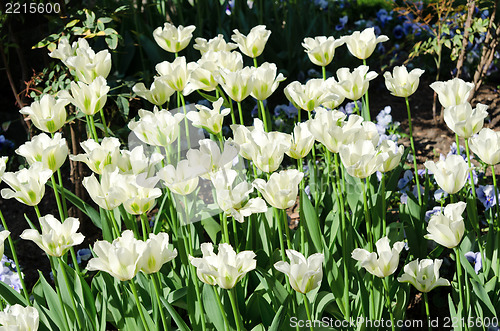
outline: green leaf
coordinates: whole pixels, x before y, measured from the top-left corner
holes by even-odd
[[[208,284],[204,284],[202,292],[202,296],[203,304],[206,312],[206,316],[214,325],[217,330],[225,331],[224,321],[223,317],[218,305],[217,299],[215,295],[214,290],[218,290],[216,288]]]
[[[285,314],[286,310],[285,312],[284,306],[281,306],[278,310],[268,331],[278,331],[282,325],[284,320]]]
[[[4,300],[7,304],[12,305],[19,304],[23,306],[27,305],[26,299],[19,293],[8,285],[2,281],[0,281],[0,298]]]
[[[304,223],[306,227],[306,232],[309,234],[310,238],[316,249],[316,252],[323,252],[323,246],[322,241],[324,240],[321,234],[318,217],[315,210],[306,194],[301,194],[302,198],[300,202],[300,218]]]
[[[476,281],[474,279],[470,279],[473,286],[474,292],[477,298],[486,306],[492,315],[492,316],[496,316],[496,312],[494,307],[488,294],[485,290],[484,286],[480,284]]]

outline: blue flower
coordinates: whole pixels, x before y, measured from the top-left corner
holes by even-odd
[[[377,18],[379,21],[382,27],[384,27],[387,22],[393,19],[392,18],[388,13],[387,10],[382,8],[376,14]]]
[[[395,39],[402,39],[405,35],[405,34],[404,30],[402,26],[398,24],[398,25],[395,26],[393,30],[393,34]]]
[[[348,20],[348,16],[346,15],[340,18],[339,19],[339,25],[338,23],[335,27],[336,31],[339,31],[344,29],[346,24],[347,24]]]
[[[355,109],[355,105],[354,101],[346,104],[345,107],[340,107],[338,110],[344,113],[348,116],[353,113],[354,113]],[[359,103],[358,104],[358,108],[361,109],[362,105],[362,104],[359,100],[355,102]]]
[[[8,259],[4,254],[0,262],[0,280],[15,290],[20,293],[22,288],[19,275],[15,264],[13,260]]]
[[[449,194],[440,188],[434,192],[434,198],[437,202],[438,201],[442,199],[447,197],[448,195]]]
[[[465,256],[470,263],[474,266],[474,269],[475,271],[477,275],[482,268],[482,260],[480,252],[473,252],[471,251],[466,253],[465,252]]]
[[[447,157],[451,155],[458,155],[458,151],[457,149],[456,142],[453,142],[450,146],[450,151],[447,155]],[[459,147],[460,151],[460,156],[462,156],[462,159],[463,157],[465,161],[467,161],[467,157],[465,152],[465,148],[464,147],[460,145]]]
[[[81,264],[82,261],[86,261],[89,260],[92,256],[91,250],[86,248],[85,248],[78,250],[76,253],[77,263],[80,264]]]
[[[403,176],[403,178],[399,179],[398,184],[398,189],[402,192],[406,192],[408,189],[408,185],[413,179],[413,172],[410,170],[406,170]]]
[[[385,129],[387,129],[392,122],[391,110],[391,106],[386,106],[383,110],[382,109],[376,117],[377,123],[377,124],[384,128],[384,131],[380,133],[385,133]]]
[[[279,105],[274,108],[274,116],[276,117],[280,116],[281,113],[283,113],[290,119],[297,117],[298,113],[298,111],[297,109],[290,101],[288,105],[283,104]]]
[[[479,186],[476,191],[477,195],[478,198],[485,208],[487,210],[492,207],[496,205],[497,201],[495,197],[494,186],[492,185],[479,185]]]
[[[441,206],[437,206],[430,210],[426,211],[425,214],[425,221],[428,222],[433,215],[438,214],[443,212],[444,208],[440,207]]]

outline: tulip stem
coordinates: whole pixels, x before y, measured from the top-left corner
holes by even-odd
[[[462,305],[462,314],[459,315],[463,316],[467,312],[466,308],[466,304],[464,300],[463,299],[463,294],[462,273],[462,269],[460,259],[460,253],[458,247],[454,248],[456,259],[457,278],[458,280],[458,288],[460,304]],[[467,329],[467,324],[465,327],[466,331]]]
[[[385,237],[386,235],[386,194],[385,177],[385,173],[382,173],[381,183],[382,199],[382,237]]]
[[[311,324],[310,325],[310,330],[313,331],[314,331],[313,326],[313,321],[309,305],[308,299],[306,294],[302,293],[302,295],[306,311],[307,317]]]
[[[258,105],[260,106],[263,120],[264,126],[266,132],[270,132],[271,128],[271,123],[268,123],[267,120],[267,115],[266,110],[264,104],[262,100],[258,100]]]
[[[373,239],[371,229],[371,219],[370,214],[368,208],[367,200],[366,185],[367,180],[365,177],[364,181],[362,178],[363,188],[363,195],[364,209],[366,225],[368,239],[369,247],[370,252],[373,252]]]
[[[324,66],[322,66],[322,74],[323,80],[326,80],[326,67]]]
[[[85,115],[87,116],[87,120],[90,125],[91,134],[94,140],[98,143],[98,137],[97,132],[95,126],[93,115]]]
[[[241,323],[241,319],[240,314],[238,308],[236,297],[236,292],[235,294],[234,288],[231,288],[228,292],[231,303],[232,308],[233,310],[235,322],[236,323],[237,331],[241,331],[242,330]]]
[[[229,100],[230,108],[230,112],[231,116],[232,124],[235,125],[237,124],[236,119],[234,112],[233,102],[230,98]]]
[[[169,328],[163,308],[163,305],[160,298],[160,291],[159,278],[156,272],[150,275],[152,276],[151,277],[152,281],[155,292],[155,295],[158,305],[163,326],[164,326],[164,330],[168,330]]]
[[[145,330],[149,330],[148,324],[147,323],[145,319],[144,313],[142,309],[142,306],[140,302],[136,287],[133,279],[132,278],[129,282],[130,287],[134,296],[141,320]]]
[[[354,106],[355,106],[354,110],[355,108],[355,113],[360,116],[361,116],[359,107],[357,101],[358,100],[354,101]]]
[[[494,201],[495,201],[496,210],[497,226],[500,226],[500,210],[498,198],[498,190],[495,172],[495,169],[493,165],[491,165],[492,174],[494,189],[495,197]]]
[[[215,286],[210,286],[212,287],[215,294],[218,305],[219,308],[224,321],[224,325],[226,330],[229,329],[229,323],[224,308],[223,308],[221,299],[219,294]]]
[[[280,247],[281,255],[283,261],[287,260],[286,259],[284,243],[283,236],[282,224],[279,223],[281,223],[280,218],[278,214],[278,209],[274,207],[273,208],[273,214],[275,219],[276,219],[278,230]]]
[[[113,210],[109,210],[108,213],[109,213],[113,228],[116,233],[116,238],[120,237],[120,231],[116,220],[114,214]]]
[[[144,241],[146,241],[149,235],[149,229],[148,231],[149,226],[149,224],[148,226],[149,221],[145,213],[143,213],[140,215],[141,221],[141,223],[143,235]]]
[[[364,95],[365,99],[365,105],[366,105],[365,109],[366,115],[366,120],[371,121],[371,119],[369,105],[368,88]],[[363,59],[363,63],[366,67],[366,59]]]
[[[50,263],[54,281],[56,288],[57,296],[58,294],[59,303],[63,312],[64,317],[63,320],[67,330],[70,330],[69,327],[68,317],[66,309],[64,304],[63,301],[60,288],[58,284],[57,277],[57,272],[54,263],[51,256],[48,256]]]
[[[253,58],[254,67],[257,68],[258,68],[258,65],[256,57]]]
[[[427,320],[429,326],[429,330],[432,330],[432,328],[429,323],[430,319],[430,313],[428,301],[428,297],[426,292],[423,293],[424,298],[425,308],[426,312]]]
[[[312,176],[314,176],[314,182],[317,187],[317,173],[316,158],[316,154],[315,150],[316,148],[315,141],[311,150],[312,154]],[[316,188],[314,191],[314,197],[315,209],[317,213],[319,210],[319,190]],[[308,115],[308,119],[311,120],[312,116],[310,111],[307,111]]]
[[[293,248],[292,246],[290,232],[288,218],[287,214],[286,209],[282,209],[282,214],[283,214],[282,218],[284,223],[285,231],[286,238],[287,242],[288,249],[292,250]]]
[[[188,145],[188,149],[192,148],[191,147],[190,137],[188,120],[186,116],[186,107],[184,98],[181,92],[177,92],[180,98],[182,105],[184,116],[184,120],[186,133],[186,137]],[[180,140],[178,140],[179,145],[180,144]]]
[[[21,271],[17,255],[15,248],[14,242],[11,237],[11,233],[7,238],[14,261],[16,268],[21,284],[24,296],[26,300],[26,305],[30,305],[29,295],[28,294],[24,280],[24,277]],[[1,211],[0,209],[0,219],[5,230],[9,231],[8,230],[7,224]]]
[[[416,155],[414,142],[413,135],[413,131],[411,117],[411,111],[409,103],[408,97],[405,97],[406,107],[407,105],[408,123],[409,128],[410,144],[412,149],[413,159],[414,166],[415,180],[417,187],[419,205],[422,206],[421,188],[420,186],[418,172]]]
[[[244,120],[242,110],[241,103],[239,100],[237,103],[239,116],[241,125],[245,126],[244,125]]]
[[[389,281],[387,277],[386,277],[382,279],[383,285],[384,285],[386,298],[387,308],[388,309],[391,321],[391,327],[392,331],[396,330],[395,329],[395,322],[392,307],[389,290],[389,285],[388,283]]]
[[[68,276],[65,269],[65,264],[61,255],[60,260],[60,262],[61,272],[63,276],[64,281],[68,291],[73,308],[77,322],[79,329],[82,329],[82,323],[80,315],[79,315],[74,295],[69,283]]]
[[[303,220],[299,220],[300,234],[300,253],[305,254],[305,221]],[[301,208],[302,203],[304,196],[304,182],[303,180],[298,184],[300,185],[299,196],[299,208]],[[304,172],[303,171],[302,159],[297,159],[297,163],[298,169],[300,172]]]
[[[234,236],[235,250],[238,254],[239,252],[239,240],[237,230],[237,223],[235,218],[233,216],[232,218],[233,236]]]
[[[100,109],[100,114],[101,120],[103,127],[104,136],[107,137],[109,136],[107,128],[107,124],[105,118],[103,108]]]
[[[224,211],[222,214],[222,229],[222,235],[224,242],[230,244],[229,237],[229,233],[227,223],[227,215]]]

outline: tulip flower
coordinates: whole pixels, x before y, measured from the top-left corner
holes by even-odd
[[[71,160],[85,163],[95,174],[103,174],[105,166],[106,167],[113,169],[117,167],[120,157],[120,143],[118,139],[113,137],[105,137],[100,144],[91,139],[89,139],[81,143],[81,146],[86,154],[72,155],[69,156]]]
[[[413,69],[409,74],[405,66],[397,66],[393,68],[393,73],[387,72],[384,73],[385,83],[387,88],[391,93],[393,95],[399,97],[408,97],[414,93],[417,89],[419,84],[419,80],[420,76],[425,72],[421,69]]]
[[[264,200],[260,197],[249,199],[249,194],[253,192],[254,188],[248,182],[244,181],[233,187],[233,184],[237,176],[237,172],[231,169],[227,170],[222,169],[212,176],[212,182],[216,191],[217,204],[225,213],[235,218],[238,222],[242,223],[244,219],[252,214],[266,212],[267,210],[267,206]]]
[[[161,76],[156,78],[155,76],[154,81],[151,85],[150,89],[147,89],[144,83],[139,83],[135,85],[132,89],[134,93],[143,98],[147,100],[154,105],[161,106],[166,103],[169,99],[171,95],[173,95],[175,91],[167,84],[165,77]]]
[[[107,100],[107,94],[110,89],[106,81],[103,77],[99,76],[89,84],[82,82],[77,83],[73,82],[71,84],[71,94],[67,91],[61,91],[58,95],[60,98],[68,100],[76,107],[86,115],[93,115],[101,110],[104,106]]]
[[[27,142],[19,147],[16,151],[16,153],[24,157],[30,166],[36,162],[42,162],[45,169],[50,169],[53,173],[59,169],[66,160],[68,153],[68,147],[65,140],[59,132],[54,134],[54,138],[50,138],[47,134],[43,133],[33,137],[32,140]]]
[[[259,56],[263,51],[271,33],[271,31],[267,30],[265,25],[259,25],[252,28],[247,36],[240,33],[237,29],[233,30],[233,34],[231,37],[232,40],[237,43],[239,48],[241,52],[251,58],[255,58]]]
[[[488,128],[484,128],[480,130],[478,135],[470,138],[470,149],[484,162],[489,165],[495,165],[500,163],[500,133],[492,130]]]
[[[314,136],[311,133],[308,128],[308,123],[302,122],[295,125],[292,135],[291,145],[289,150],[285,153],[289,156],[296,159],[301,159],[307,156],[311,150],[314,144],[315,140]]]
[[[4,242],[10,234],[10,231],[6,230],[2,230],[4,231],[0,231],[0,256],[3,256],[4,250]]]
[[[0,311],[0,325],[2,325],[1,329],[6,330],[15,330],[30,331],[34,331],[38,330],[39,324],[39,314],[36,308],[30,306],[24,307],[19,304],[16,304],[12,306],[8,306],[2,311]]]
[[[164,264],[174,259],[177,255],[177,251],[175,248],[172,250],[168,248],[169,244],[169,237],[167,233],[161,232],[157,234],[149,233],[149,239],[146,241],[144,250],[140,259],[138,263],[140,270],[147,274],[150,274],[158,272]]]
[[[183,91],[183,95],[188,95],[196,90],[210,91],[214,91],[219,84],[215,77],[218,75],[219,67],[217,63],[212,61],[205,58],[202,58],[195,62],[188,63],[188,70],[191,74],[187,83]]]
[[[276,262],[274,265],[275,269],[287,275],[291,286],[297,292],[305,294],[319,287],[323,277],[322,265],[324,261],[324,255],[320,253],[316,253],[310,256],[306,259],[301,253],[287,248],[286,253],[290,261],[290,263],[283,261]]]
[[[222,51],[226,51],[230,52],[238,47],[238,45],[233,43],[228,43],[224,40],[224,36],[222,34],[218,34],[218,36],[211,39],[207,41],[206,39],[202,38],[195,38],[195,45],[193,45],[193,48],[200,51],[201,55],[204,55],[206,52],[211,51],[217,52]]]
[[[48,255],[56,257],[61,257],[72,247],[81,244],[85,238],[81,233],[77,233],[80,223],[78,219],[70,217],[68,218],[62,223],[52,215],[49,214],[39,219],[42,231],[41,235],[36,229],[28,229],[24,230],[20,237],[25,240],[30,240],[34,242]]]
[[[469,170],[466,162],[460,155],[450,155],[444,160],[436,162],[430,161],[426,161],[423,165],[433,173],[436,181],[443,190],[449,194],[457,193],[465,184]]]
[[[228,96],[233,100],[237,102],[241,102],[242,101],[249,96],[253,89],[254,85],[254,72],[255,68],[251,67],[245,67],[245,68],[232,72],[225,69],[220,69],[217,79],[220,85]]]
[[[156,204],[156,199],[162,195],[161,189],[152,187],[147,187],[138,184],[136,176],[131,175],[126,177],[127,183],[126,197],[123,202],[123,206],[127,212],[133,215],[139,215],[144,214],[150,211]]]
[[[337,98],[337,96],[326,89],[328,86],[323,79],[310,79],[303,85],[296,81],[291,83],[285,87],[284,91],[286,98],[299,108],[303,109],[307,111],[311,111],[323,104]]]
[[[118,168],[111,172],[110,168],[105,168],[103,172],[100,181],[100,183],[93,173],[90,177],[85,177],[82,182],[92,200],[103,209],[111,210],[117,207],[127,200],[129,188],[127,176],[118,173]]]
[[[455,78],[445,82],[441,81],[434,82],[430,86],[437,94],[440,102],[442,106],[446,108],[451,106],[455,106],[467,102],[471,90],[475,84],[466,82],[459,78]]]
[[[347,145],[341,145],[339,153],[342,162],[347,171],[351,176],[363,179],[373,174],[388,159],[389,155],[385,154],[379,154],[370,140],[356,140],[356,141]]]
[[[4,175],[6,169],[6,165],[8,160],[8,158],[7,156],[4,156],[0,157],[0,184],[2,180],[2,176]]]
[[[202,60],[211,62],[216,65],[218,69],[224,69],[231,72],[235,72],[239,70],[243,69],[243,58],[240,52],[235,51],[231,52],[227,51],[221,51],[215,52],[213,51],[209,51],[202,56]],[[214,71],[212,74],[219,74]]]
[[[459,136],[466,139],[479,132],[483,126],[484,120],[488,115],[487,110],[488,106],[480,103],[473,110],[471,104],[467,102],[458,105],[445,108],[443,116],[445,122],[449,128]]]
[[[329,77],[331,78],[326,79],[324,84],[325,92],[326,96],[328,96],[325,101],[320,105],[329,109],[334,109],[340,106],[344,102],[345,98],[344,93],[342,93],[342,89],[337,82],[334,77]]]
[[[210,180],[212,175],[222,169],[230,168],[234,159],[238,156],[239,146],[230,139],[225,141],[223,151],[221,151],[217,143],[210,139],[204,139],[199,141],[200,149],[192,149],[188,150],[186,157],[189,162],[189,166],[199,170],[195,170],[202,178]]]
[[[39,101],[35,101],[29,106],[24,107],[20,110],[20,114],[29,115],[29,118],[37,128],[45,132],[53,133],[60,129],[65,124],[67,115],[65,107],[70,101],[63,99],[57,99],[53,96],[45,93]]]
[[[384,140],[378,148],[379,152],[383,154],[387,154],[387,158],[384,157],[385,161],[382,163],[378,169],[379,172],[385,173],[394,169],[400,164],[401,158],[404,152],[404,146],[402,145],[397,146],[395,142],[391,140]]]
[[[74,42],[70,45],[68,38],[60,38],[58,43],[57,48],[48,54],[50,57],[58,59],[65,63],[68,58],[76,55],[76,49],[80,48],[84,49],[89,47],[87,40],[83,38],[79,38],[77,42]]]
[[[85,46],[86,47],[78,47],[75,52],[75,55],[67,58],[65,62],[66,66],[75,72],[78,80],[86,84],[91,84],[94,80],[100,76],[106,79],[111,70],[111,55],[108,50],[102,50],[96,54],[92,48]]]
[[[179,123],[184,119],[184,114],[178,113],[174,115],[167,110],[159,110],[156,106],[152,112],[142,109],[139,110],[139,115],[140,119],[137,121],[133,120],[129,122],[128,126],[136,135],[140,140],[149,145],[166,147],[173,143],[178,138],[180,129]]]
[[[270,173],[277,170],[283,159],[285,152],[289,150],[291,142],[291,136],[280,132],[266,132],[263,127],[262,121],[256,118],[254,121],[254,127],[252,131],[248,130],[245,126],[239,125],[235,125],[231,126],[234,133],[234,140],[240,147],[240,153],[243,157],[253,161],[258,169],[264,172]]]
[[[258,100],[264,100],[268,98],[277,89],[280,82],[286,79],[280,72],[276,77],[277,66],[273,63],[266,62],[253,70],[253,80],[252,89],[250,95],[254,98]]]
[[[393,274],[398,267],[400,254],[404,246],[404,242],[395,242],[391,250],[388,237],[383,237],[376,242],[377,253],[371,251],[371,253],[364,249],[356,248],[352,253],[352,258],[360,262],[360,266],[373,275],[378,277],[383,278]]]
[[[2,198],[7,199],[14,198],[20,202],[30,206],[35,206],[40,202],[45,192],[45,184],[52,175],[52,171],[45,168],[41,162],[36,162],[28,168],[22,169],[14,173],[10,172],[5,172],[2,177],[4,182],[12,188],[10,189],[5,188],[1,190],[1,194]]]
[[[377,44],[383,42],[390,40],[387,36],[383,35],[376,37],[375,30],[372,26],[371,28],[367,28],[361,32],[356,31],[351,35],[342,37],[342,39],[346,44],[350,53],[359,59],[364,60],[371,56],[375,49]]]
[[[126,174],[130,174],[137,175],[145,173],[148,176],[154,173],[156,165],[161,162],[164,156],[159,153],[153,153],[148,157],[144,152],[144,147],[141,145],[135,147],[132,151],[124,150],[119,151],[121,154],[116,164],[120,170],[121,173]]]
[[[341,68],[337,70],[337,75],[339,90],[344,96],[346,98],[355,101],[361,98],[365,94],[369,87],[369,82],[379,75],[373,71],[368,72],[369,67],[365,65],[361,65],[353,70],[352,74],[349,68]]]
[[[173,53],[177,53],[187,47],[187,46],[192,38],[192,34],[196,27],[192,25],[185,27],[181,25],[177,27],[167,22],[165,22],[163,27],[156,28],[153,32],[153,36],[156,42],[160,47],[168,52]]]
[[[453,248],[459,245],[465,231],[465,226],[462,214],[466,207],[466,202],[457,202],[459,203],[448,204],[444,209],[444,213],[439,213],[432,215],[428,223],[427,230],[429,233],[424,236],[426,239],[433,240],[439,244],[448,248]]]
[[[146,246],[145,242],[135,239],[132,230],[127,230],[122,233],[121,237],[117,238],[111,244],[107,241],[98,241],[94,244],[93,251],[97,257],[93,258],[89,260],[86,269],[93,271],[97,270],[106,272],[121,281],[132,280],[141,268],[141,258]]]
[[[158,73],[165,84],[175,91],[182,92],[186,86],[190,77],[192,69],[190,65],[189,68],[186,59],[187,58],[183,57],[178,57],[172,62],[164,61],[156,65],[155,69]]]
[[[158,176],[172,192],[183,196],[187,195],[191,193],[197,188],[199,180],[199,168],[194,168],[189,166],[189,160],[181,160],[175,168],[172,164],[167,165],[158,172]]]
[[[223,103],[223,98],[220,98],[216,101],[212,103],[213,109],[209,109],[208,107],[201,105],[194,105],[200,111],[191,111],[186,114],[186,117],[191,121],[193,126],[197,127],[202,128],[215,135],[221,132],[224,118],[226,116],[230,113],[230,108],[224,108],[221,112],[221,107]]]
[[[253,184],[262,195],[267,202],[272,206],[279,209],[286,209],[292,207],[296,201],[298,193],[298,185],[305,175],[294,168],[289,170],[283,170],[277,173],[272,173],[267,182],[262,179],[258,179],[254,180]]]
[[[331,36],[327,38],[326,36],[318,36],[314,38],[305,38],[302,44],[311,62],[316,65],[324,67],[331,63],[335,54],[335,49],[340,46],[344,44],[344,39],[336,39]]]
[[[425,259],[419,260],[417,259],[404,266],[404,274],[400,277],[398,277],[398,281],[411,283],[418,291],[426,293],[439,286],[449,286],[450,282],[444,278],[440,278],[439,274],[439,270],[443,260],[437,259],[433,260],[429,259]]]
[[[197,268],[196,271],[199,279],[204,283],[211,285],[217,285],[227,290],[231,289],[250,271],[256,269],[256,254],[251,251],[243,251],[237,254],[234,250],[232,246],[226,243],[219,244],[219,249],[218,254],[214,254],[214,249],[212,243],[201,243],[201,250],[203,254],[203,258],[196,258],[189,256],[190,263]]]

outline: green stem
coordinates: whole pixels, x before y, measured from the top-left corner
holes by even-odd
[[[257,59],[255,58],[253,58],[254,67],[257,68],[258,66]]]
[[[231,303],[231,305],[233,310],[235,322],[237,327],[237,331],[241,331],[242,330],[240,313],[239,312],[236,298],[236,294],[234,290],[234,288],[233,288],[229,290],[228,291],[229,296]]]
[[[498,190],[495,172],[494,166],[492,164],[491,166],[493,181],[494,188],[495,194],[495,199],[497,222],[497,226],[500,226],[500,210],[498,198]]]
[[[230,329],[229,328],[229,323],[224,309],[222,303],[220,296],[215,286],[210,286],[212,287],[215,294],[218,305],[219,308],[224,321],[224,325],[226,330]]]
[[[105,137],[107,137],[109,136],[108,132],[107,125],[105,118],[103,109],[101,107],[100,111],[101,123],[102,121],[103,129]]]
[[[419,205],[422,206],[421,188],[420,186],[418,173],[417,162],[416,154],[415,149],[413,137],[413,131],[411,117],[411,112],[408,97],[405,97],[406,104],[407,108],[408,120],[409,128],[410,142],[412,150],[413,156],[414,170],[415,176],[415,180],[417,187]]]
[[[381,183],[382,199],[382,237],[385,237],[386,235],[386,196],[385,177],[385,173],[382,173]]]
[[[244,125],[244,120],[242,110],[241,103],[239,100],[237,103],[239,116],[241,125]]]
[[[274,207],[273,209],[273,213],[275,220],[276,218],[277,224],[279,237],[280,249],[282,260],[285,261],[286,259],[285,249],[284,245],[283,234],[282,226],[280,220],[278,209]]]
[[[28,305],[30,305],[29,295],[28,294],[24,280],[24,275],[22,274],[16,251],[15,248],[14,242],[11,237],[11,235],[7,237],[11,252],[12,253],[17,272],[20,279],[21,284],[23,293],[25,298]],[[8,230],[7,224],[1,211],[0,209],[0,219],[5,230],[9,231]]]
[[[62,177],[60,169],[57,169],[57,174],[59,185],[61,189],[61,193],[60,191],[64,215],[64,219],[66,219],[68,216],[68,210],[66,200],[63,183]]]
[[[93,116],[88,115],[87,118],[90,123],[90,127],[92,131],[91,131],[93,135],[94,140],[98,143],[98,137],[95,125]]]
[[[366,118],[365,120],[371,121],[370,109],[369,104],[369,93],[368,88],[364,96],[365,98],[365,103],[366,107],[365,108]],[[363,63],[366,67],[366,59],[363,59]]]
[[[222,228],[221,226],[222,231],[222,235],[224,242],[230,244],[229,237],[228,225],[226,224],[228,223],[227,219],[227,215],[224,211],[222,214]]]
[[[136,302],[137,308],[139,312],[140,318],[145,329],[145,330],[149,330],[149,328],[145,318],[144,313],[142,310],[142,306],[140,302],[137,290],[133,279],[132,278],[129,282],[130,287],[134,296],[134,298]]]
[[[60,288],[58,284],[57,277],[57,273],[56,269],[54,265],[54,261],[53,261],[51,256],[48,256],[50,263],[53,275],[54,282],[55,284],[59,302],[63,311],[64,316],[63,320],[66,327],[66,330],[70,330],[69,325],[68,316],[62,297]]]
[[[141,219],[141,223],[143,234],[144,241],[146,241],[149,236],[149,221],[145,213],[143,213],[140,215]]]
[[[113,210],[108,210],[108,213],[110,216],[113,228],[116,233],[115,234],[115,239],[121,236],[119,235],[121,234],[116,220],[114,214]]]
[[[458,280],[458,288],[460,304],[462,305],[462,312],[461,316],[463,316],[467,314],[467,310],[466,303],[463,299],[463,295],[462,272],[460,253],[458,247],[454,248],[456,259],[457,278]],[[468,330],[467,325],[465,325],[465,329]]]
[[[309,321],[313,322],[312,316],[310,310],[308,299],[306,295],[307,294],[302,293],[302,295],[306,311],[307,316]],[[312,324],[311,322],[310,326],[310,330],[313,331],[314,331]]]
[[[359,115],[360,116],[361,116],[359,107],[357,101],[357,100],[354,101],[355,109],[355,114]]]
[[[370,213],[368,209],[368,207],[366,189],[367,183],[366,185],[367,180],[366,178],[361,180],[363,184],[363,194],[364,210],[366,225],[368,239],[369,247],[369,251],[373,253],[373,238],[371,228],[371,220]]]
[[[81,330],[83,324],[81,320],[81,318],[78,312],[78,311],[75,299],[72,288],[70,286],[67,273],[66,274],[63,258],[62,260],[62,256],[60,259],[61,272],[63,276],[70,298],[73,308],[77,321],[78,326]]]
[[[232,124],[235,125],[237,124],[236,119],[234,112],[234,110],[233,103],[231,99],[229,99],[230,108],[230,112],[231,116]]]
[[[382,279],[385,290],[385,292],[387,308],[389,312],[391,321],[391,325],[392,331],[396,330],[395,329],[395,322],[392,307],[389,290],[388,281],[389,281],[387,277],[386,277]]]
[[[263,120],[264,126],[266,132],[270,132],[271,128],[271,123],[268,123],[267,120],[267,115],[266,110],[264,104],[262,100],[258,100],[258,105],[260,106]]]
[[[326,67],[324,66],[322,66],[322,74],[323,80],[326,80]]]
[[[181,92],[178,92],[182,105],[184,116],[185,114],[184,120],[186,133],[186,137],[188,145],[188,149],[192,148],[191,147],[190,137],[189,128],[189,122],[186,116],[187,110],[186,112],[186,107],[184,98]],[[180,144],[180,140],[178,143]]]
[[[233,233],[235,248],[236,253],[239,253],[239,240],[237,230],[237,222],[235,218],[233,216],[232,219],[232,223]]]
[[[151,277],[155,292],[155,295],[158,305],[163,326],[164,326],[164,330],[168,330],[169,328],[163,308],[163,305],[160,298],[161,292],[160,294],[160,289],[158,275],[154,273],[150,275],[152,276]]]
[[[430,321],[430,313],[428,301],[428,297],[426,292],[423,293],[424,299],[425,307],[427,319],[427,321]],[[429,324],[429,330],[432,330],[432,328]]]
[[[290,228],[289,230],[288,219],[287,214],[285,209],[282,209],[283,219],[285,229],[285,233],[287,242],[287,245],[288,249],[292,250],[293,248],[291,243]]]

